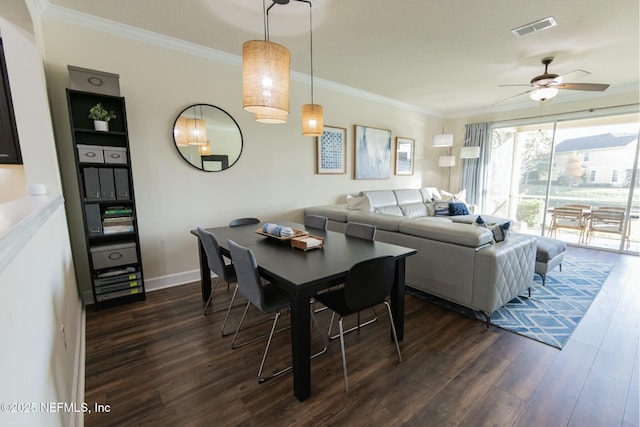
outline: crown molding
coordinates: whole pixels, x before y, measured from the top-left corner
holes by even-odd
[[[40,15],[45,18],[110,34],[153,45],[231,65],[241,67],[242,63],[241,56],[236,55],[164,35],[132,26],[51,4],[46,0],[33,0],[37,5]],[[396,99],[380,95],[315,77],[314,86],[366,100],[440,118],[445,117],[442,113],[399,101]],[[304,73],[291,71],[291,80],[310,85],[310,76]]]

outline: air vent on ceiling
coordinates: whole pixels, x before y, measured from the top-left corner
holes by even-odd
[[[557,25],[557,24],[553,17],[548,17],[538,21],[528,24],[512,30],[511,31],[516,37],[520,37],[529,34],[547,29]]]

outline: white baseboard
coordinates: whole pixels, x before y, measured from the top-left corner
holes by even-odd
[[[77,331],[79,331],[77,343],[75,351],[74,372],[71,401],[80,404],[84,402],[85,394],[85,370],[86,338],[86,313],[85,306],[82,305],[78,321]],[[84,427],[84,413],[78,411],[71,418],[71,427]]]
[[[171,287],[189,283],[198,282],[200,281],[200,270],[192,270],[184,272],[169,275],[152,278],[145,278],[144,281],[146,292],[151,292],[157,290]],[[217,277],[213,273],[211,277]]]

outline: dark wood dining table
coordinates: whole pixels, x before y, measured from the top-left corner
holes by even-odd
[[[390,303],[398,339],[402,341],[404,329],[405,258],[417,253],[415,249],[379,242],[350,237],[341,233],[311,228],[305,229],[312,235],[324,238],[324,247],[305,251],[292,247],[289,241],[283,241],[258,234],[261,224],[254,224],[236,227],[225,227],[206,228],[216,236],[223,254],[229,256],[228,241],[231,240],[252,250],[256,258],[260,274],[268,280],[275,283],[289,294],[291,315],[291,339],[294,394],[300,402],[311,396],[311,371],[310,300],[319,291],[343,283],[349,269],[358,262],[381,256],[393,256],[396,261],[396,268],[393,287],[390,296]],[[204,302],[209,298],[211,291],[211,274],[204,249],[198,238],[202,296]],[[279,222],[293,228],[302,230],[306,228],[300,224]],[[196,229],[190,232],[197,236]]]

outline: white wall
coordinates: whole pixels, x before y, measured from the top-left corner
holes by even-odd
[[[231,64],[149,43],[145,43],[51,19],[43,21],[47,73],[65,185],[76,188],[65,92],[68,82],[67,64],[119,74],[121,93],[126,99],[135,192],[140,232],[143,267],[147,285],[152,287],[196,279],[197,259],[196,240],[188,231],[198,226],[215,226],[227,224],[234,217],[255,216],[265,220],[301,220],[303,207],[336,202],[347,193],[370,189],[419,187],[423,184],[439,185],[439,177],[430,141],[442,126],[442,120],[395,107],[320,88],[315,89],[315,100],[324,106],[325,124],[348,128],[348,173],[344,175],[315,175],[315,139],[301,136],[300,107],[308,101],[310,87],[292,80],[289,123],[282,125],[258,124],[241,106],[241,60]],[[177,114],[192,103],[209,103],[224,109],[237,120],[244,136],[244,149],[238,163],[223,173],[206,173],[195,170],[178,155],[172,140],[172,127]],[[416,173],[412,176],[393,176],[388,180],[353,180],[353,128],[354,124],[390,129],[395,142],[395,136],[416,138]],[[423,158],[426,140],[428,156]],[[67,190],[67,201],[73,202]],[[73,252],[80,259],[84,254]],[[79,216],[73,222],[81,223]]]
[[[0,31],[3,39],[17,125],[24,161],[24,172],[27,182],[46,184],[51,195],[36,200],[26,197],[0,205],[0,248],[3,255],[0,264],[0,341],[3,347],[0,356],[0,402],[14,403],[23,402],[70,402],[83,396],[80,391],[80,361],[82,308],[77,291],[65,214],[61,206],[61,186],[41,57],[33,36],[21,27],[0,16]],[[0,425],[23,426],[63,426],[74,425],[74,413],[45,413],[39,410],[34,414],[0,413]],[[55,208],[44,218],[37,207],[48,200],[56,200]],[[66,349],[59,332],[65,326]],[[27,207],[21,210],[12,209],[18,206]]]

